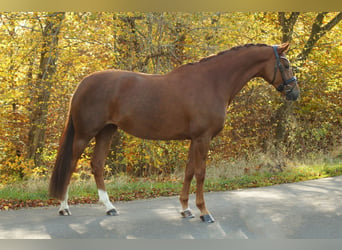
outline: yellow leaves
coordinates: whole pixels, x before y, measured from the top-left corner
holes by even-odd
[[[124,135],[122,148],[121,149],[122,151],[118,154],[116,158],[122,159],[115,164],[124,164],[128,173],[139,176],[144,176],[153,174],[170,173],[177,166],[185,166],[188,147],[187,146],[187,142],[173,141],[156,141],[144,140],[128,135]]]
[[[45,151],[54,153],[44,155],[44,166],[36,166],[25,159],[17,160],[14,153],[19,144],[21,148],[27,147],[27,132],[32,108],[30,100],[42,86],[34,87],[39,75],[39,62],[43,39],[40,24],[55,17],[46,13],[4,13],[0,22],[0,100],[1,123],[0,128],[0,174],[2,182],[9,182],[20,179],[20,174],[37,178],[44,177],[53,164],[60,133],[65,122],[70,98],[79,81],[86,75],[94,71],[110,68],[131,69],[153,73],[167,72],[180,65],[240,44],[251,43],[261,43],[276,44],[280,42],[282,31],[278,23],[277,13],[270,12],[246,13],[235,12],[231,13],[145,13],[131,12],[109,13],[67,13],[59,37],[58,55],[56,65],[56,73],[52,79],[51,98],[49,105]],[[340,119],[341,93],[340,75],[342,62],[341,22],[333,30],[325,35],[310,55],[310,61],[301,66],[298,77],[302,92],[301,106],[296,106],[296,114],[304,129],[307,120],[322,119],[337,123]],[[258,81],[252,81],[237,97],[233,105],[228,111],[226,128],[215,143],[226,156],[242,154],[243,150],[259,148],[261,143],[272,135],[274,122],[270,121],[280,104],[278,97],[271,88]],[[125,167],[132,173],[138,174],[164,172],[171,172],[174,168],[185,166],[188,147],[188,142],[166,142],[146,141],[124,135],[115,158],[110,165],[106,165],[106,172],[122,171]],[[294,31],[290,54],[293,59],[299,54],[310,34],[312,23],[317,13],[301,13]],[[79,173],[75,178],[89,177],[91,173],[89,165],[89,157],[83,157],[79,163]],[[335,130],[332,126],[330,130],[324,131],[328,138]],[[17,104],[16,113],[12,112],[12,102]],[[336,13],[326,15],[325,22],[333,17]],[[314,123],[311,128],[318,127],[320,123]],[[87,150],[86,156],[91,156],[91,150]],[[213,149],[211,155],[217,154]]]
[[[45,177],[47,173],[48,169],[45,167],[37,167],[33,168],[32,172],[32,176],[35,178],[36,177],[40,178],[41,177]]]

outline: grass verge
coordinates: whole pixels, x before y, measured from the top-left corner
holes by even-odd
[[[228,177],[221,173],[214,175],[209,173],[205,183],[205,191],[223,191],[267,186],[315,179],[340,175],[342,175],[342,165],[339,160],[338,162],[334,162],[293,167],[289,167],[284,170],[274,171],[263,171],[258,168],[253,171]],[[112,201],[127,201],[139,199],[154,198],[162,196],[174,196],[180,193],[182,186],[182,175],[175,175],[163,178],[158,177],[146,179],[147,178],[134,178],[120,175],[106,181],[107,190]],[[39,179],[22,182],[9,185],[0,186],[0,210],[21,209],[19,208],[53,206],[58,205],[59,201],[48,198],[48,180]],[[70,187],[69,194],[70,204],[90,204],[98,202],[97,190],[94,181],[91,179],[74,181]],[[192,182],[191,189],[191,193],[195,193],[195,181]]]

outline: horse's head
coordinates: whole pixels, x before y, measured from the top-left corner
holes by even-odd
[[[273,55],[266,65],[263,72],[262,77],[276,88],[280,92],[285,95],[287,100],[295,101],[299,96],[300,92],[299,87],[297,83],[297,80],[292,71],[289,60],[285,57],[285,53],[289,47],[289,43],[284,43],[278,46],[272,46]]]

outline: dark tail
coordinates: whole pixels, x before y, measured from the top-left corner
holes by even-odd
[[[49,195],[60,200],[64,200],[67,189],[70,179],[71,175],[73,171],[71,164],[72,158],[73,145],[74,137],[75,132],[71,115],[70,113],[68,120],[66,124],[61,138],[56,160],[53,172],[51,177],[49,189]]]

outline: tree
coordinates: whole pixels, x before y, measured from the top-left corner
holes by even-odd
[[[289,122],[291,121],[290,117],[293,112],[293,104],[289,101],[283,100],[283,102],[277,110],[273,118],[273,122],[276,124],[275,133],[275,143],[276,149],[280,147],[286,138],[285,139],[286,133],[286,128],[289,127]],[[292,12],[288,18],[286,18],[286,12],[278,12],[278,19],[282,29],[282,36],[281,43],[292,41],[292,37],[294,28],[300,14],[299,12]]]
[[[44,148],[45,132],[46,128],[47,114],[53,81],[53,77],[56,71],[58,56],[58,43],[60,31],[65,14],[60,12],[53,13],[50,13],[43,17],[37,17],[39,21],[41,30],[42,40],[40,51],[39,73],[36,81],[31,83],[34,85],[33,92],[31,96],[31,105],[32,109],[30,119],[31,126],[29,131],[28,140],[28,146],[27,158],[33,158],[36,166],[40,166],[42,152]],[[27,78],[32,80],[32,77]]]
[[[340,42],[342,32],[341,13],[282,13],[264,12],[250,13],[212,13],[149,13],[129,12],[113,13],[103,12],[35,13],[0,13],[0,112],[1,116],[0,131],[0,181],[11,181],[36,174],[40,176],[47,174],[54,162],[60,135],[67,117],[70,98],[78,84],[85,76],[95,71],[113,68],[163,74],[182,64],[189,63],[238,45],[249,43],[259,43],[276,44],[287,40],[291,41],[291,48],[287,56],[295,67],[302,93],[300,100],[288,107],[274,89],[262,80],[254,79],[237,95],[227,113],[227,121],[224,130],[213,141],[209,159],[244,157],[264,145],[269,146],[267,152],[280,152],[283,145],[288,155],[305,155],[309,152],[316,152],[322,148],[332,150],[341,136],[342,108],[341,67],[342,63]],[[169,173],[185,165],[187,143],[139,140],[120,131],[113,143],[113,150],[107,163],[107,173],[127,172],[131,174],[144,175],[160,173]],[[88,158],[93,150],[89,146],[79,163],[81,173],[85,173],[89,164]],[[274,150],[273,145],[277,136],[279,148]]]
[[[300,14],[299,12],[292,12],[288,18],[286,18],[286,13],[284,12],[279,12],[278,17],[278,19],[282,29],[282,43],[287,42],[291,42],[292,38],[293,32],[294,27]]]
[[[323,12],[317,14],[313,23],[309,37],[304,46],[302,50],[297,57],[297,61],[299,62],[299,66],[294,66],[296,74],[300,74],[300,70],[304,62],[320,38],[321,38],[337,24],[342,18],[342,13],[339,13],[323,26],[324,17],[329,13]],[[275,139],[276,147],[280,147],[283,143],[287,141],[288,131],[291,126],[290,124],[293,120],[293,103],[284,100],[282,104],[277,110],[274,115],[273,120],[276,124],[275,135]],[[282,29],[282,42],[290,41],[292,40],[293,32],[296,23],[300,14],[299,12],[294,12],[290,13],[286,19],[286,13],[281,11],[278,15],[278,19]]]
[[[326,23],[328,24],[323,25],[324,18],[327,16],[328,12],[320,12],[322,13],[318,13],[312,25],[310,36],[305,45],[302,51],[298,56],[297,58],[302,61],[305,61],[313,48],[318,41],[320,39],[329,31],[341,21],[342,17],[342,12],[339,13],[328,22]]]

